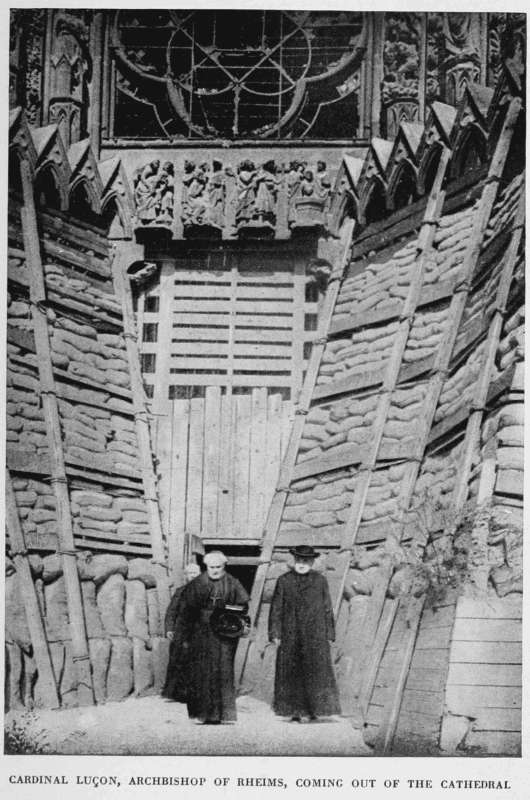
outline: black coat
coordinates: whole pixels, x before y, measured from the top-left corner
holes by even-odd
[[[237,579],[227,573],[220,580],[212,581],[205,572],[190,582],[181,594],[180,613],[177,622],[177,636],[179,640],[188,644],[188,664],[187,697],[188,713],[190,717],[206,721],[228,721],[236,719],[236,699],[234,681],[234,660],[238,639],[225,639],[215,635],[209,623],[216,597],[218,604],[230,604],[247,605],[249,600],[247,592]]]
[[[177,621],[180,613],[181,595],[185,586],[181,586],[174,592],[165,615],[164,625],[166,635],[173,631],[174,637],[170,643],[168,664],[165,683],[161,694],[168,699],[180,702],[186,702],[187,664],[187,654],[182,647],[182,643],[177,637]]]
[[[275,588],[269,618],[269,640],[280,639],[277,656],[273,708],[276,713],[283,716],[299,715],[326,716],[340,713],[339,699],[331,659],[329,642],[335,640],[335,627],[328,585],[324,576],[312,570],[303,576],[291,571],[279,577]]]

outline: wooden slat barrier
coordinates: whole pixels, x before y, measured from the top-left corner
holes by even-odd
[[[166,414],[159,414],[155,446],[160,476],[165,476],[167,485],[161,495],[162,515],[168,540],[172,569],[177,562],[182,566],[186,541],[191,533],[206,539],[239,541],[243,544],[249,539],[260,540],[267,511],[277,484],[281,461],[292,420],[293,405],[276,394],[268,395],[265,388],[255,388],[248,394],[235,395],[221,394],[221,387],[206,387],[204,398],[167,401]]]

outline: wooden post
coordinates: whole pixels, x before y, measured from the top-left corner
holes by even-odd
[[[27,160],[22,160],[20,164],[23,194],[23,205],[21,209],[23,240],[29,269],[30,297],[43,413],[46,429],[51,469],[51,481],[56,503],[58,551],[61,556],[66,590],[73,656],[77,677],[77,698],[80,705],[93,705],[95,701],[92,680],[80,582],[78,573],[61,434],[61,428],[52,363],[45,306],[46,293],[33,191],[33,184],[30,166]]]
[[[152,560],[155,570],[160,611],[166,610],[170,597],[167,560],[165,551],[157,492],[156,477],[153,464],[150,432],[147,408],[147,404],[140,365],[130,283],[126,274],[127,265],[138,259],[138,252],[134,245],[128,245],[122,241],[115,249],[112,267],[115,290],[117,296],[121,303],[123,319],[123,327],[130,373],[133,407],[144,495],[147,507],[152,551]]]
[[[316,337],[312,350],[306,374],[283,462],[281,466],[275,495],[269,508],[262,541],[261,560],[256,571],[249,612],[254,628],[257,624],[265,582],[290,485],[292,473],[295,465],[302,432],[318,373],[322,356],[327,342],[327,335],[344,271],[349,261],[354,227],[355,222],[351,220],[346,226],[344,232],[344,250],[341,263],[331,274]],[[250,637],[240,640],[236,656],[236,682],[242,678],[251,641]]]
[[[409,671],[425,601],[425,597],[421,598],[413,598],[409,607],[408,623],[409,627],[407,633],[401,643],[397,658],[401,661],[400,670],[396,687],[391,703],[385,709],[384,717],[376,737],[375,749],[378,754],[385,755],[391,746],[398,722],[402,699]]]
[[[504,262],[497,290],[495,311],[489,327],[484,356],[479,380],[475,392],[472,409],[467,424],[459,472],[459,479],[456,483],[452,498],[452,507],[457,514],[461,511],[467,498],[469,476],[471,471],[473,454],[479,443],[483,416],[497,349],[501,333],[503,320],[511,282],[522,238],[522,231],[525,215],[525,191],[522,185],[520,198],[511,240],[504,258]]]
[[[16,501],[9,470],[6,470],[6,523],[11,545],[11,556],[14,562],[21,590],[20,594],[23,600],[34,656],[38,672],[38,685],[42,700],[42,704],[54,708],[60,707],[60,703],[56,680],[46,637],[45,628],[27,554],[24,535],[20,522]]]

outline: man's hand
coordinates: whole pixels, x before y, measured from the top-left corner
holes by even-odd
[[[171,641],[173,641],[175,635],[173,631],[168,631],[166,634],[166,638],[167,638]]]
[[[276,646],[278,646],[282,643],[281,642],[280,638],[273,638],[272,641]]]

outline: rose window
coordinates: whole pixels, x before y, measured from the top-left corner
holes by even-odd
[[[123,10],[116,13],[112,32],[113,62],[111,137],[123,138],[210,139],[351,139],[358,136],[359,122],[358,93],[365,42],[363,14],[350,12],[276,11],[143,11]]]

